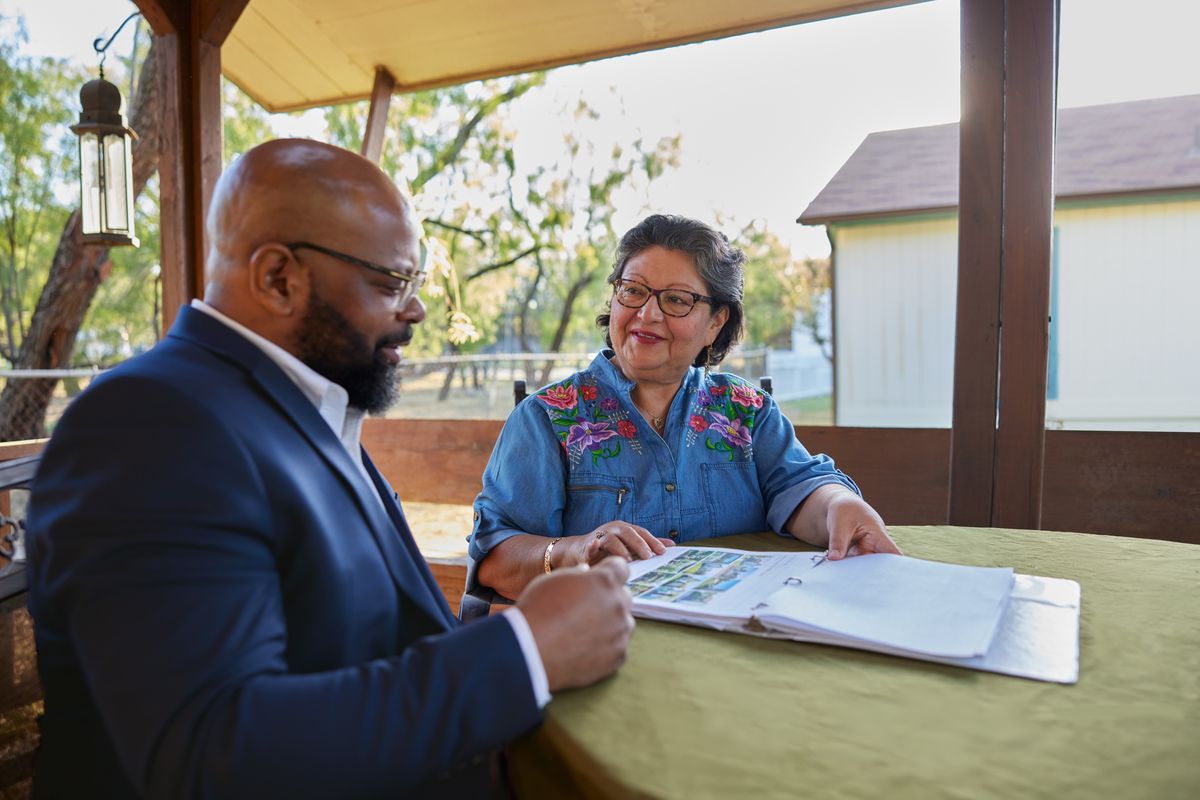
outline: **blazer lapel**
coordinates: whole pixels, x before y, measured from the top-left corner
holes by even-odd
[[[398,500],[398,496],[378,471],[366,451],[362,448],[361,456],[393,527],[399,534],[399,540],[403,548],[407,551],[408,557],[420,573],[430,596],[435,599],[436,616],[440,616],[447,628],[453,627],[457,622],[422,554],[412,535]]]
[[[170,333],[220,354],[242,366],[259,384],[270,399],[323,458],[356,500],[398,589],[443,627],[449,627],[451,615],[443,597],[422,559],[391,492],[369,460],[363,461],[376,486],[370,486],[353,463],[348,452],[313,405],[287,375],[255,345],[219,321],[185,306]],[[369,492],[379,491],[379,485],[385,488],[374,498]]]

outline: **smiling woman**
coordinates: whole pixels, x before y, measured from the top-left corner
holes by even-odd
[[[504,427],[484,475],[483,490],[476,499],[468,593],[480,585],[514,598],[536,575],[566,566],[597,563],[605,557],[646,558],[678,542],[770,529],[830,549],[831,558],[877,551],[897,552],[878,514],[860,498],[856,485],[824,455],[811,455],[795,437],[794,428],[768,395],[734,374],[711,372],[741,336],[744,254],[710,226],[687,218],[655,214],[622,237],[609,280],[614,290],[608,311],[597,318],[608,345],[585,370],[540,390],[515,410]],[[465,599],[462,614],[471,617],[473,604]]]

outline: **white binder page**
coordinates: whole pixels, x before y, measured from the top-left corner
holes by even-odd
[[[767,598],[765,606],[755,612],[763,626],[802,636],[807,633],[830,634],[849,643],[858,642],[933,656],[967,658],[986,654],[1014,587],[1012,568],[982,568],[941,563],[888,554],[874,554],[821,563]]]

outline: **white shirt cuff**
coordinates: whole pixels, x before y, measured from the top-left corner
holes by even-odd
[[[514,607],[503,612],[501,616],[509,621],[524,656],[530,677],[534,696],[539,708],[544,708],[552,699],[543,662],[531,629],[522,612],[518,608]]]

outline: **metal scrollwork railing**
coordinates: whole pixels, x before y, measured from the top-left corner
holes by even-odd
[[[24,521],[0,514],[0,556],[9,561],[20,561],[24,559],[23,537]]]
[[[23,503],[20,507],[0,506],[6,513],[0,513],[0,583],[5,582],[14,570],[24,569],[25,556],[24,539],[25,525]],[[11,490],[27,490],[31,484],[41,457],[35,455],[6,461],[0,462],[0,494],[8,492],[11,501]]]

